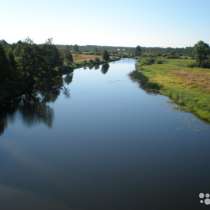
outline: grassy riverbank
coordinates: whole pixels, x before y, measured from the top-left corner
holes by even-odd
[[[147,85],[145,86],[151,86],[152,89],[156,89],[162,94],[168,96],[175,102],[183,107],[187,111],[189,111],[195,114],[202,119],[206,121],[210,122],[210,69],[196,68],[189,67],[194,61],[190,59],[164,59],[162,64],[142,65],[141,66],[140,61],[137,65],[137,71],[132,74],[137,79],[146,81]]]

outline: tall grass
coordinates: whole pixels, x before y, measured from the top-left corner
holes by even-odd
[[[150,65],[143,64],[139,62],[137,65],[137,72],[141,72],[147,79],[148,83],[156,84],[160,89],[160,93],[169,97],[176,103],[182,107],[186,111],[192,112],[202,119],[206,121],[210,122],[210,69],[206,69],[194,67],[194,68],[188,66],[195,62],[191,59],[165,59],[163,64],[159,64],[155,63]],[[137,74],[135,76],[139,77]]]

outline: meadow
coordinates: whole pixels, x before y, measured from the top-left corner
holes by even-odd
[[[160,93],[169,97],[176,103],[182,107],[186,111],[191,112],[195,114],[200,118],[206,121],[210,122],[210,69],[206,68],[205,70],[204,68],[192,67],[194,63],[194,60],[189,58],[187,59],[171,59],[161,58],[161,62],[149,65],[145,64],[142,65],[140,61],[137,64],[137,70],[135,73],[135,77],[141,79],[143,75],[149,85],[154,89],[158,90]]]
[[[94,55],[81,53],[73,53],[73,58],[74,62],[78,64],[78,63],[87,62],[91,60],[95,60],[97,58],[101,60],[102,60],[102,56],[98,55]]]

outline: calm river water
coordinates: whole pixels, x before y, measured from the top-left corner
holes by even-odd
[[[1,120],[2,126],[0,138],[0,209],[5,210],[49,210],[85,209],[104,210],[120,209],[135,210],[194,210],[203,209],[198,196],[199,192],[210,193],[210,125],[203,122],[192,114],[180,111],[167,97],[146,93],[136,82],[132,81],[128,74],[135,69],[135,61],[131,59],[124,59],[119,61],[111,63],[109,69],[77,69],[65,79],[65,86],[56,100],[48,104],[46,109],[35,114],[19,110],[10,117],[9,113],[6,118]]]

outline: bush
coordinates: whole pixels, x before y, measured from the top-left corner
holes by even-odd
[[[163,64],[164,62],[164,60],[160,58],[159,57],[156,61],[156,64]]]
[[[194,67],[198,67],[198,65],[194,62],[189,64],[188,63],[187,67],[194,68]]]
[[[179,55],[167,55],[166,57],[169,59],[181,59],[181,56]]]
[[[192,68],[197,67],[206,68],[210,68],[210,59],[208,60],[207,60],[204,62],[203,63],[201,67],[197,62],[196,62],[191,63],[187,66]]]
[[[100,64],[101,60],[97,57],[96,59],[95,57],[95,62],[96,64]]]
[[[143,66],[144,65],[150,65],[155,64],[155,58],[153,57],[145,57],[140,60],[140,64]]]
[[[159,64],[163,64],[164,62],[164,60],[162,58],[153,56],[146,56],[148,57],[144,57],[140,59],[140,63],[142,66],[145,65]]]

